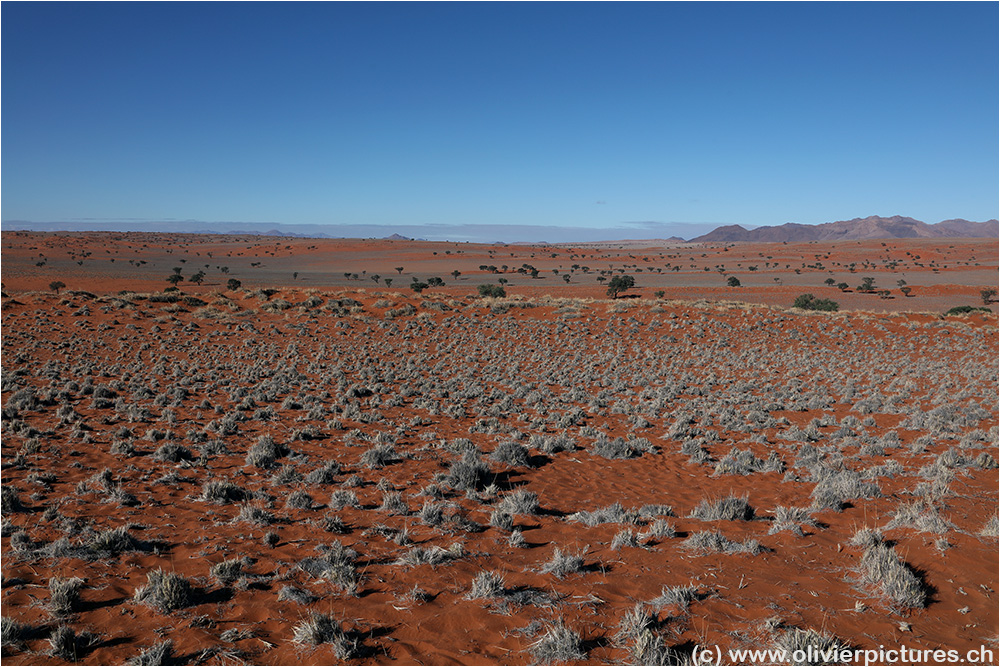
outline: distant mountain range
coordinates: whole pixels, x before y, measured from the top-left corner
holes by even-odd
[[[996,219],[983,222],[972,222],[962,219],[945,220],[936,224],[929,224],[909,217],[897,216],[888,217],[870,216],[870,217],[812,225],[789,223],[778,226],[764,226],[748,230],[738,224],[719,227],[708,233],[691,239],[690,243],[767,242],[795,242],[911,238],[968,237],[997,238],[1000,234],[1000,225]]]
[[[524,224],[317,224],[268,222],[176,220],[111,220],[77,219],[78,220],[42,222],[23,220],[3,220],[3,230],[23,230],[48,232],[65,231],[89,232],[96,231],[135,232],[152,232],[168,234],[209,234],[302,237],[315,238],[417,240],[487,243],[538,243],[544,240],[550,243],[598,242],[632,239],[659,239],[678,240],[707,233],[719,223],[700,223],[637,221],[618,222],[599,227]]]

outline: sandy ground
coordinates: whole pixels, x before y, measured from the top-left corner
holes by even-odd
[[[968,652],[984,646],[998,657],[997,435],[996,314],[941,317],[947,306],[978,303],[980,287],[996,283],[996,248],[970,241],[639,250],[475,246],[390,242],[3,234],[3,662],[11,664],[120,664],[155,646],[186,664],[399,664],[655,663],[683,659],[696,647],[775,648],[801,642],[855,649],[905,646]],[[638,298],[607,300],[595,275],[609,265],[633,268]],[[848,312],[808,313],[781,308],[806,288],[818,296],[835,296]],[[896,295],[894,301],[823,286],[829,276],[856,284],[867,274]],[[207,263],[205,284],[164,294],[173,265],[189,276]],[[480,299],[473,285],[508,277],[508,299]],[[158,570],[182,578],[173,595],[149,585]],[[722,274],[697,268],[724,263],[747,287],[727,288]],[[415,295],[408,282],[434,275],[448,284]],[[326,633],[306,632],[315,613],[329,619]],[[684,264],[681,272],[648,272],[644,256],[657,266]],[[527,262],[546,276],[537,280],[513,271]],[[915,296],[901,297],[895,277],[904,275]],[[219,289],[224,276],[242,280],[240,290]],[[794,271],[798,261],[837,268]],[[479,271],[479,264],[505,265],[508,273]],[[54,279],[68,285],[56,295],[46,287]]]
[[[477,285],[504,279],[511,294],[604,298],[605,282],[613,273],[626,272],[637,280],[634,293],[651,299],[661,289],[667,299],[712,299],[787,306],[802,292],[836,300],[842,308],[882,312],[905,311],[944,311],[956,305],[982,305],[979,290],[997,285],[999,243],[994,239],[927,239],[790,244],[679,245],[670,243],[590,244],[580,247],[415,242],[411,241],[315,239],[190,235],[3,232],[3,287],[9,292],[44,290],[55,280],[101,293],[129,289],[149,291],[162,289],[176,266],[187,279],[200,270],[206,275],[200,286],[185,284],[186,291],[206,293],[225,287],[227,280],[235,277],[246,287],[294,286],[321,289],[383,285],[388,277],[394,289],[406,289],[413,279],[442,278],[450,295],[474,294]],[[890,289],[890,299],[855,291],[866,275],[875,279],[875,289]],[[847,292],[825,284],[826,279],[848,284]],[[727,287],[729,276],[738,278],[742,287]],[[525,266],[538,268],[538,277],[532,279]],[[907,297],[900,291],[900,280],[911,289]],[[499,274],[479,268],[495,266]]]

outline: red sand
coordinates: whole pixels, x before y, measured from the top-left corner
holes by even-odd
[[[32,628],[18,644],[3,648],[9,664],[66,664],[50,654],[47,635],[61,623],[98,636],[78,653],[82,664],[119,664],[166,638],[183,662],[323,665],[338,662],[329,643],[315,647],[293,642],[295,628],[312,612],[332,615],[360,644],[353,662],[368,664],[519,664],[533,662],[534,622],[562,621],[581,636],[587,664],[629,661],[632,642],[614,640],[620,620],[639,602],[656,617],[653,634],[682,654],[698,646],[770,647],[790,628],[819,630],[854,648],[909,646],[966,650],[997,648],[997,533],[979,534],[997,510],[996,315],[949,317],[917,312],[812,314],[712,301],[737,298],[785,305],[807,285],[822,285],[823,272],[733,271],[749,287],[728,289],[717,272],[635,273],[643,299],[604,301],[595,268],[635,261],[613,249],[588,249],[584,259],[571,249],[272,239],[235,240],[87,235],[87,246],[72,245],[65,235],[3,234],[4,460],[3,614]],[[980,285],[996,284],[996,252],[967,241],[886,245],[893,258],[919,254],[926,265],[857,270],[897,293],[892,303],[859,293],[838,296],[844,306],[922,311],[977,301]],[[508,531],[488,525],[498,502],[486,489],[470,496],[441,478],[460,457],[441,445],[466,437],[485,454],[500,496],[520,488],[537,494],[541,512],[513,516],[529,548],[510,547]],[[857,580],[863,549],[849,543],[861,527],[877,527],[922,585],[927,606],[904,610]],[[217,270],[199,287],[181,282],[184,296],[198,295],[208,306],[115,295],[122,289],[161,290],[173,265],[189,267],[209,252],[247,287],[274,286],[270,299],[249,289],[220,294]],[[589,527],[569,517],[618,503],[626,509],[669,504],[674,535],[612,549],[619,531],[648,531],[650,518]],[[845,469],[866,474],[889,463],[873,497],[845,496],[842,510],[813,508],[816,475]],[[156,568],[181,574],[197,588],[190,605],[166,614],[132,599]],[[662,250],[706,265],[747,263],[754,253],[772,254],[783,268],[815,245]],[[337,540],[355,551],[356,594],[304,571],[303,562]],[[269,527],[238,521],[242,503],[215,505],[198,499],[207,480],[228,480],[260,496],[248,503],[275,515]],[[510,267],[533,262],[545,279],[508,273],[510,300],[479,300],[472,286],[498,278],[466,266],[498,262],[502,250]],[[122,526],[157,549],[84,558],[81,549],[98,531]],[[715,529],[734,542],[753,538],[767,549],[761,554],[700,554],[685,543],[693,534]],[[431,484],[484,529],[471,531],[459,522],[428,525],[419,514]],[[746,496],[755,521],[692,519],[696,505],[730,495]],[[723,474],[715,468],[735,446],[765,460],[774,452],[786,471]],[[80,603],[60,619],[49,608],[51,577],[84,577]],[[594,452],[596,434],[647,439],[653,451],[611,460]],[[917,501],[947,522],[942,532],[888,526],[897,512]],[[269,471],[246,463],[247,451],[265,433],[292,450]],[[396,564],[414,546],[447,548],[458,542],[462,556],[435,566]],[[298,489],[325,506],[339,492],[354,491],[361,505],[337,510],[288,508],[285,500]],[[367,279],[342,281],[340,290],[317,289],[346,265],[399,279],[390,290]],[[561,578],[539,571],[556,549],[584,555],[585,570]],[[468,599],[472,581],[483,570],[504,574],[504,599]],[[770,534],[777,506],[805,508],[816,524]],[[533,468],[489,459],[499,442],[515,439],[528,447]],[[699,593],[688,609],[649,604],[666,587],[690,585]],[[209,575],[212,564],[246,556],[244,579],[225,585]],[[859,261],[882,243],[838,244],[824,263]],[[579,448],[544,454],[529,437],[567,435]],[[398,457],[383,467],[365,466],[363,453],[392,441]],[[406,288],[411,275],[443,277],[449,285],[417,295]],[[590,275],[574,270],[569,286],[550,272],[550,264],[592,263]],[[330,459],[341,467],[330,483],[298,480]],[[192,461],[159,460],[153,453],[170,441],[191,451]],[[283,586],[297,586],[318,597],[307,605],[277,599]],[[400,491],[407,515],[380,509],[385,491]],[[944,405],[957,409],[917,428],[908,420]],[[894,278],[903,268],[916,297],[901,298]],[[825,455],[823,467],[809,469],[807,443]],[[60,295],[37,291],[56,278],[69,285]],[[339,516],[347,532],[328,532],[322,518]],[[101,385],[117,393],[102,406],[91,392]],[[113,500],[115,487],[136,497],[131,508]],[[654,288],[692,301],[652,301]],[[773,421],[743,430],[754,410]],[[116,441],[132,442],[135,456],[112,452]],[[706,463],[690,461],[689,445],[705,450]],[[691,414],[690,433],[668,433]],[[427,593],[426,601],[407,597],[415,585]],[[14,394],[33,386],[38,403]],[[112,491],[94,478],[108,468]],[[795,440],[816,419],[830,422]],[[287,465],[289,484],[271,481]],[[392,540],[405,527],[412,545]],[[9,488],[24,507],[7,507]],[[810,286],[817,297],[840,293]],[[102,247],[118,260],[96,259]],[[149,412],[128,417],[132,404]]]

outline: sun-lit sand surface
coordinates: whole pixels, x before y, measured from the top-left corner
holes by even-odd
[[[909,647],[998,650],[996,302],[991,312],[943,317],[953,305],[981,306],[980,289],[997,286],[997,241],[960,239],[702,247],[670,245],[565,247],[244,237],[3,233],[3,617],[23,624],[4,647],[5,664],[66,664],[49,653],[48,634],[62,623],[73,629],[80,664],[120,664],[167,640],[176,660],[189,664],[381,664],[524,664],[577,654],[584,663],[653,662],[689,654],[696,644],[749,649],[789,644],[799,631],[816,630],[845,648]],[[809,313],[788,308],[804,291],[840,302],[838,313]],[[597,276],[622,268],[637,286],[612,302]],[[157,569],[183,578],[191,588],[174,597],[146,586]],[[304,639],[312,613],[330,616],[329,642],[314,646]],[[476,286],[506,279],[507,298],[480,299]],[[894,298],[855,291],[866,275]],[[416,294],[409,283],[434,276],[446,283]],[[178,293],[163,292],[174,266],[185,276]],[[68,577],[82,577],[76,593],[53,594]],[[561,624],[571,631],[560,645],[548,631]]]

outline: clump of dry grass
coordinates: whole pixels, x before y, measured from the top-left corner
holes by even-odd
[[[195,591],[189,582],[183,577],[175,573],[157,569],[147,574],[147,584],[136,589],[133,597],[135,601],[155,608],[164,612],[171,612],[189,606],[195,602]]]

